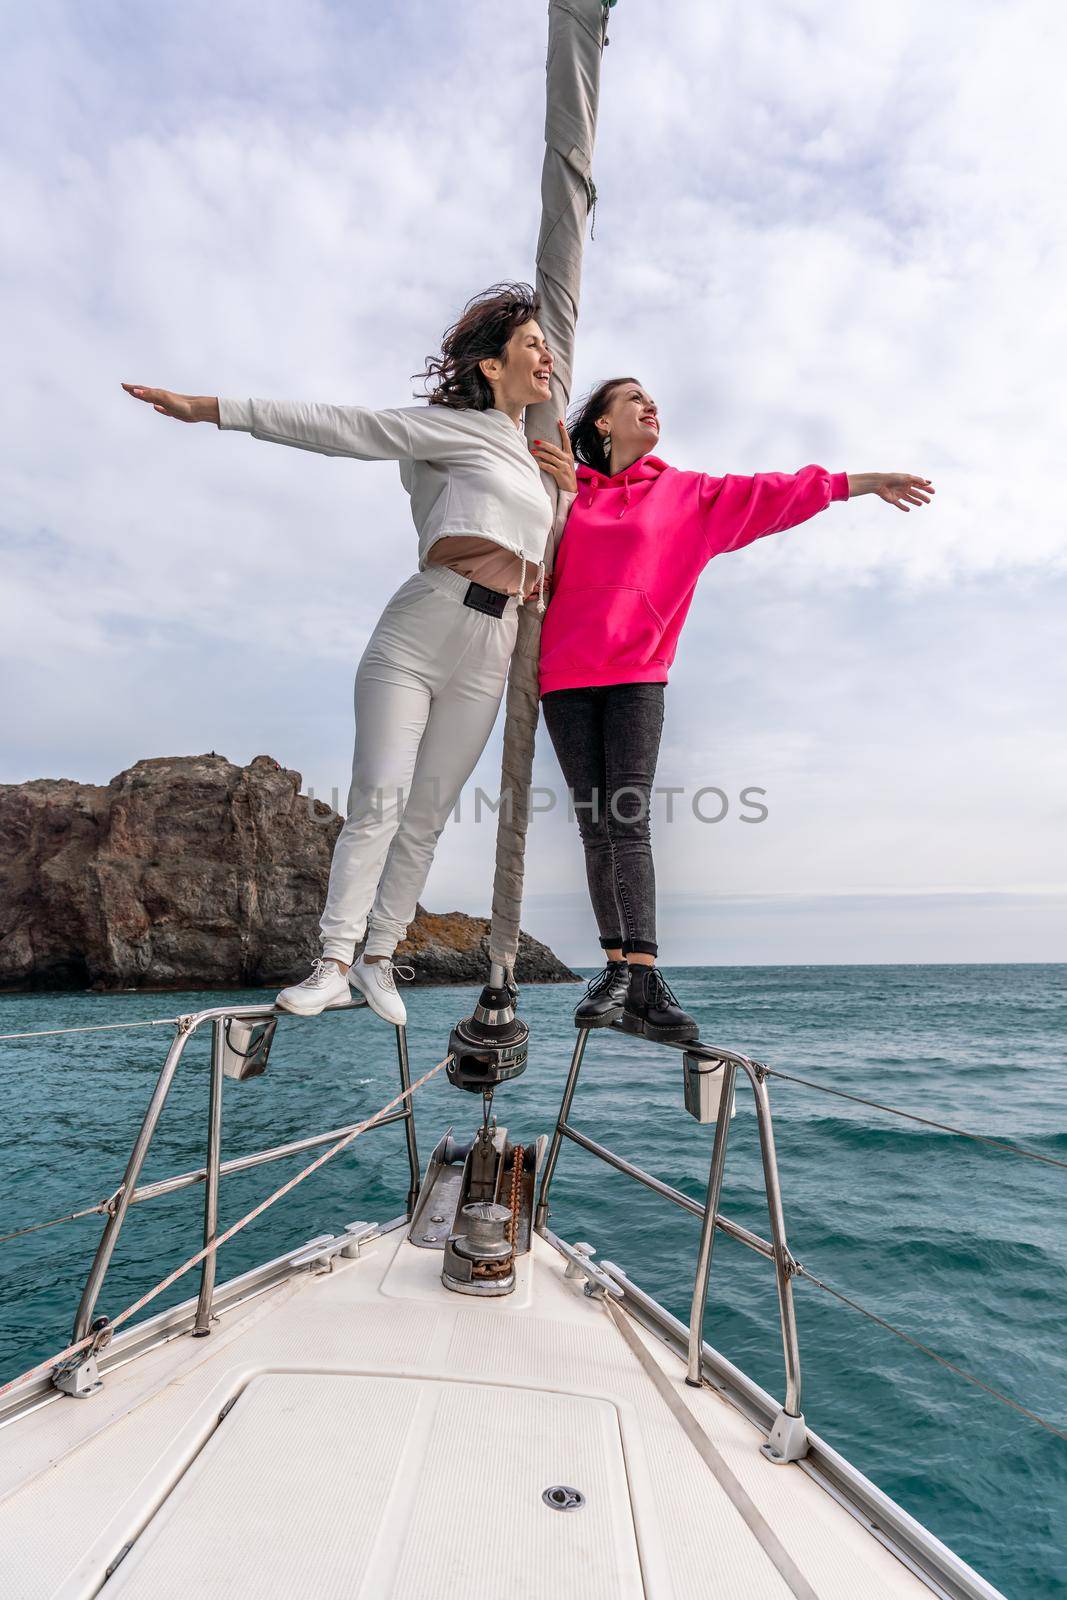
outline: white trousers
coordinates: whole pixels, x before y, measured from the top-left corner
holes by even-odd
[[[413,919],[446,820],[487,743],[499,709],[516,637],[516,599],[509,598],[499,619],[462,604],[470,580],[444,567],[429,567],[408,579],[388,602],[360,661],[355,678],[355,747],[347,818],[334,849],[326,906],[320,923],[323,955],[351,964],[356,944],[366,935],[365,955],[391,955]]]

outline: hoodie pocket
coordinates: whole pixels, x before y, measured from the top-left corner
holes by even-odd
[[[552,597],[547,611],[542,638],[541,669],[600,672],[622,668],[666,665],[661,656],[664,623],[641,589],[602,585],[564,588]]]

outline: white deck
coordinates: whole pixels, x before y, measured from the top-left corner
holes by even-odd
[[[350,1600],[632,1600],[789,1600],[789,1590],[604,1307],[563,1279],[563,1259],[541,1239],[521,1263],[518,1290],[505,1300],[474,1300],[442,1289],[439,1252],[414,1249],[399,1229],[369,1244],[359,1260],[337,1259],[332,1274],[296,1277],[223,1316],[210,1339],[177,1338],[107,1373],[103,1390],[85,1401],[59,1396],[0,1430],[0,1531],[5,1593],[24,1599],[95,1596],[120,1551],[133,1542],[103,1593],[143,1600],[288,1600],[334,1596]],[[931,1591],[801,1470],[766,1462],[754,1427],[713,1391],[688,1388],[680,1360],[642,1329],[640,1339],[822,1600],[927,1600]],[[572,1513],[550,1510],[540,1496],[553,1483],[580,1488],[588,1503]]]

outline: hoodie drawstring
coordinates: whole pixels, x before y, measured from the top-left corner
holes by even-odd
[[[631,503],[631,485],[628,472],[623,475],[623,503],[618,514],[618,519],[621,519],[629,508]],[[599,476],[593,476],[588,479],[588,494],[586,502],[587,508],[592,508],[596,495],[604,480]]]
[[[524,553],[521,557],[521,573],[517,601],[517,607],[523,607],[526,585],[526,574],[527,560]]]
[[[615,519],[622,519],[636,502],[636,488],[649,486],[668,468],[662,460],[650,454],[639,458],[628,467],[611,477],[583,463],[578,468],[578,496],[585,490],[584,506],[592,511],[599,491],[621,491],[621,504]],[[608,504],[615,504],[609,496]]]

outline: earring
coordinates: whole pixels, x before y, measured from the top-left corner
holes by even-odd
[[[610,461],[611,451],[611,437],[610,432],[604,434],[603,439],[603,445],[605,457]]]

